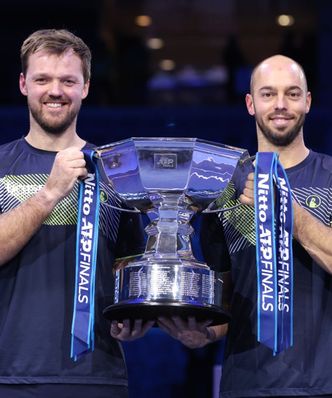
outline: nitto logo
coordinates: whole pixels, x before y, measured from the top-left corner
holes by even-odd
[[[306,204],[309,208],[313,209],[318,208],[321,204],[321,198],[319,196],[315,195],[309,195],[306,200]]]

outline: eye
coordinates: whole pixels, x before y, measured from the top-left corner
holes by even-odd
[[[35,81],[36,83],[42,85],[47,83],[47,79],[42,77],[38,77],[40,78],[36,78]]]
[[[69,87],[73,86],[75,83],[75,81],[71,79],[66,79],[65,81],[64,79],[64,84]]]
[[[301,95],[302,94],[298,91],[290,91],[288,94],[289,97],[293,99],[296,99],[300,97]]]
[[[265,91],[261,92],[261,94],[262,98],[267,99],[271,98],[274,94],[272,91]]]

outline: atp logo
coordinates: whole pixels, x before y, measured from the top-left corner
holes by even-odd
[[[306,198],[306,204],[309,208],[314,209],[318,208],[321,204],[321,198],[319,196],[315,195],[311,195]]]

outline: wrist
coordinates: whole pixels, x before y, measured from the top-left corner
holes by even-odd
[[[59,198],[58,198],[50,192],[47,188],[43,187],[36,193],[35,197],[41,207],[42,206],[45,210],[50,211],[54,210],[53,209],[59,201]]]

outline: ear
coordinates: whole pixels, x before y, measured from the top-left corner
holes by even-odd
[[[20,90],[23,95],[27,96],[28,92],[27,94],[26,80],[25,75],[24,77],[23,73],[20,73],[19,80],[19,84]]]
[[[252,116],[256,115],[255,114],[255,111],[253,101],[252,95],[250,94],[246,94],[245,100],[248,113]]]
[[[307,92],[306,99],[306,113],[308,113],[310,109],[311,105],[312,98],[311,96],[311,92]]]
[[[84,83],[84,85],[82,93],[82,99],[85,99],[87,96],[89,92],[90,80],[88,80],[88,81]]]

